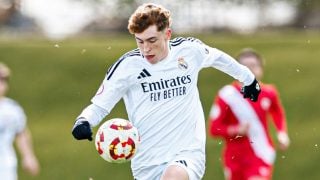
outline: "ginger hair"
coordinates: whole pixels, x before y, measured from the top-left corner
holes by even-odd
[[[137,9],[131,16],[128,22],[128,29],[131,34],[140,33],[141,33],[146,30],[149,26],[156,25],[158,31],[161,31],[171,26],[171,18],[170,11],[163,7],[164,6],[154,4],[152,3],[148,3],[140,6]]]

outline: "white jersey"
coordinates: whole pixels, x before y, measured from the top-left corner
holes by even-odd
[[[197,39],[191,38],[177,38],[169,41],[169,53],[167,57],[161,61],[155,64],[150,64],[137,49],[127,53],[118,60],[109,70],[104,80],[97,93],[91,100],[94,105],[104,109],[106,114],[110,112],[116,103],[123,97],[125,104],[129,119],[138,130],[141,137],[141,143],[136,155],[132,161],[132,166],[133,172],[141,168],[167,162],[171,160],[182,151],[201,151],[205,155],[205,147],[206,135],[204,115],[198,92],[197,84],[199,72],[202,68],[209,67],[214,67],[232,76],[247,85],[253,82],[254,76],[246,67],[241,65],[228,55],[217,49],[205,45]],[[79,116],[87,118],[92,126],[96,125],[101,121],[101,116],[96,115],[98,112],[90,112],[89,108]],[[89,118],[89,116],[100,117],[98,120]]]
[[[17,163],[16,155],[14,150],[13,143],[17,134],[21,132],[22,132],[25,127],[26,123],[26,117],[22,109],[14,100],[7,98],[1,98],[0,101],[0,169],[11,168],[16,167]]]

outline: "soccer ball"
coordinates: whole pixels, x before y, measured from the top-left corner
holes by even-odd
[[[101,157],[105,160],[109,162],[116,163],[124,163],[130,161],[134,156],[136,152],[140,142],[140,137],[137,128],[133,126],[131,122],[127,120],[119,118],[115,118],[107,121],[102,124],[99,128],[96,134],[95,139],[95,145],[96,149]]]

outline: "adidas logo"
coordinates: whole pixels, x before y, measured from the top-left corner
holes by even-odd
[[[146,78],[144,77],[149,77],[152,75],[145,69],[143,69],[139,76],[138,75],[137,79]]]

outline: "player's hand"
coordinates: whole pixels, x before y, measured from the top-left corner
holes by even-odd
[[[257,80],[255,78],[251,85],[245,86],[243,86],[241,90],[241,94],[242,93],[244,98],[249,98],[251,101],[256,102],[258,99],[259,93],[260,95],[261,90],[260,86]]]
[[[92,132],[89,122],[85,120],[79,119],[75,122],[75,123],[72,130],[72,133],[75,139],[79,140],[88,139],[90,141],[92,141]]]
[[[278,143],[279,141],[279,146],[280,150],[285,150],[289,147],[290,143],[290,140],[287,134],[288,133],[283,132],[279,132],[277,135]]]
[[[250,128],[250,124],[248,123],[242,123],[238,125],[229,126],[227,130],[229,135],[232,136],[246,136],[248,133]]]
[[[23,169],[30,173],[33,177],[34,176],[38,175],[40,171],[40,167],[38,162],[35,156],[33,155],[26,155],[22,160],[22,165]]]

